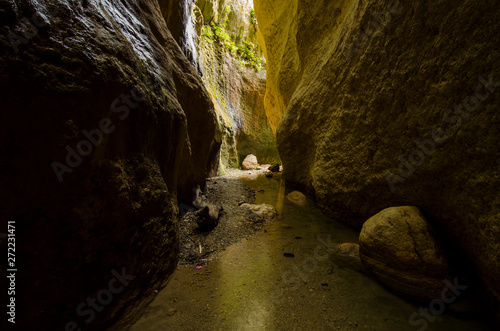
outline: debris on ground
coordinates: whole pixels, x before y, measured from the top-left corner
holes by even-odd
[[[195,191],[192,206],[185,208],[186,212],[182,217],[179,223],[179,264],[195,264],[199,267],[206,264],[209,259],[226,247],[243,239],[260,230],[278,215],[276,211],[271,205],[255,205],[255,193],[240,180],[235,178],[221,177],[207,179],[204,192],[199,187]]]

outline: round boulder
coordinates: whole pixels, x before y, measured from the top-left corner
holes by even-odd
[[[288,200],[299,206],[303,206],[307,205],[307,200],[306,196],[302,193],[298,191],[293,191],[286,196]]]
[[[432,229],[419,209],[411,206],[386,208],[366,221],[362,228],[359,239],[360,250],[359,254],[363,265],[369,270],[385,285],[407,299],[423,302],[427,302],[440,297],[443,290],[446,286],[445,281],[451,279],[451,273],[444,254],[435,238]]]
[[[248,170],[250,169],[254,169],[259,167],[259,164],[256,156],[252,154],[248,154],[242,163],[243,170],[244,169]]]

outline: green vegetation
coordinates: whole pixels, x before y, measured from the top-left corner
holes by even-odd
[[[242,43],[237,45],[231,37],[226,31],[227,26],[231,9],[230,6],[226,6],[222,14],[222,20],[218,20],[216,19],[210,23],[202,26],[201,37],[201,43],[217,43],[231,54],[239,59],[240,64],[244,66],[251,66],[257,71],[261,71],[264,65],[264,61],[256,55],[256,45],[249,41],[243,40]],[[251,18],[253,13],[254,18],[256,13],[252,10],[250,14]]]
[[[252,8],[250,12],[250,21],[253,25],[255,28],[257,24],[257,19],[256,17],[255,10]]]

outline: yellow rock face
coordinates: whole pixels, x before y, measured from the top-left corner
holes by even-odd
[[[360,229],[364,221],[384,208],[397,205],[418,205],[426,211],[459,249],[454,253],[476,266],[478,272],[496,297],[500,298],[500,231],[498,223],[500,212],[499,140],[500,70],[499,3],[443,0],[430,2],[380,0],[324,1],[277,1],[255,0],[255,7],[267,60],[268,77],[265,104],[268,117],[277,134],[278,146],[288,182],[304,186],[315,193],[318,203],[329,213]]]

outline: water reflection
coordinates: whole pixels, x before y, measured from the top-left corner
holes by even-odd
[[[350,269],[338,267],[329,259],[317,259],[315,265],[311,263],[319,244],[315,237],[330,238],[331,243],[357,242],[358,233],[325,217],[312,201],[303,207],[296,206],[285,197],[289,190],[285,187],[284,182],[278,179],[269,179],[262,175],[255,180],[243,179],[246,184],[256,191],[257,203],[275,204],[281,216],[262,231],[230,247],[202,269],[179,267],[167,287],[161,292],[142,317],[131,329],[140,331],[155,330],[406,330],[413,331],[418,329],[407,321],[412,313],[418,310],[420,306],[407,302],[390,292],[374,279]],[[447,314],[441,314],[429,325],[428,330],[489,330],[480,320],[464,321]],[[318,256],[325,256],[325,250],[317,252]]]

